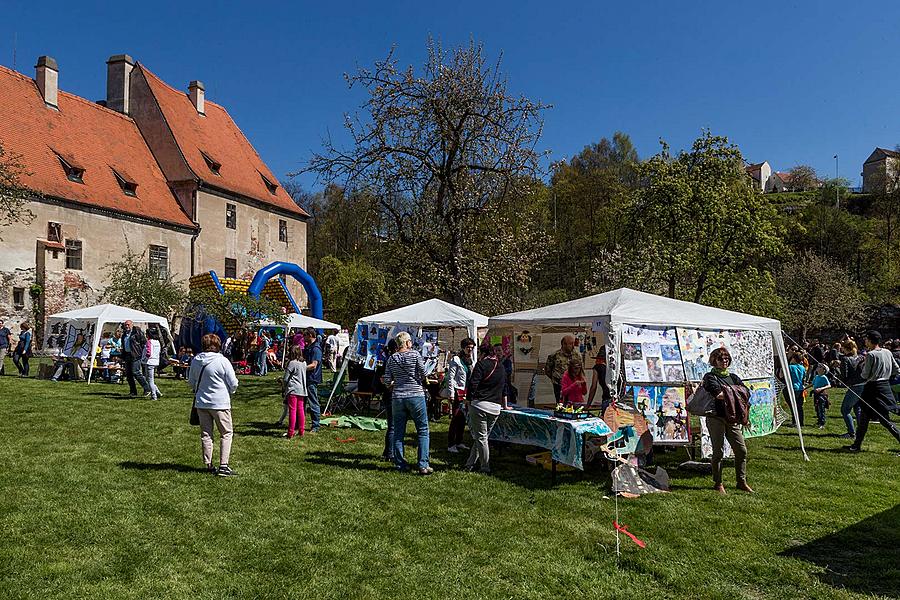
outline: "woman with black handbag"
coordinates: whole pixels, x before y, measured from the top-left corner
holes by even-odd
[[[709,362],[712,368],[703,378],[701,388],[714,399],[715,414],[705,416],[713,450],[711,460],[714,488],[721,494],[726,494],[722,479],[722,461],[724,453],[724,441],[727,439],[734,453],[737,483],[737,489],[750,493],[754,492],[746,481],[747,450],[740,423],[732,423],[726,420],[723,401],[725,397],[724,386],[741,387],[746,391],[746,387],[740,377],[728,371],[732,361],[729,351],[724,348],[717,348],[711,352]],[[688,396],[692,396],[692,386],[688,382],[686,392]]]

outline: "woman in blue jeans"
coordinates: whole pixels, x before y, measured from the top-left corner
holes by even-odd
[[[858,423],[860,410],[859,405],[865,383],[861,375],[862,366],[865,361],[864,357],[859,355],[856,343],[852,340],[845,340],[841,345],[842,352],[840,376],[843,382],[847,386],[841,407],[841,414],[845,422],[847,433],[841,436],[848,439],[855,439],[855,428],[853,414],[854,412]]]
[[[408,332],[401,332],[396,338],[397,350],[387,361],[385,366],[384,383],[391,391],[393,419],[393,460],[397,469],[403,471],[409,468],[404,456],[404,440],[407,422],[411,416],[415,424],[418,436],[418,456],[417,464],[418,474],[429,475],[434,471],[429,465],[429,446],[430,436],[427,405],[423,382],[425,378],[425,368],[422,356],[412,348],[412,341]]]

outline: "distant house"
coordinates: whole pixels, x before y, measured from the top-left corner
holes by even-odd
[[[794,191],[794,188],[792,184],[792,177],[790,173],[782,172],[776,172],[771,174],[766,183],[765,192],[783,192]]]
[[[770,166],[766,160],[761,163],[751,164],[744,168],[752,181],[755,188],[761,191],[765,191],[765,187],[772,171]]]
[[[862,172],[863,186],[863,192],[868,193],[891,191],[897,186],[900,178],[900,152],[876,147],[864,163]]]

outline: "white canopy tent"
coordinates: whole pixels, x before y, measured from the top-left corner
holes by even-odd
[[[129,320],[135,323],[156,324],[165,329],[171,341],[172,337],[167,319],[157,315],[111,304],[101,304],[95,306],[67,311],[49,316],[49,324],[75,322],[94,325],[94,333],[90,355],[90,364],[87,383],[91,382],[97,348],[104,325],[108,323],[122,323]]]
[[[435,298],[396,309],[360,318],[358,322],[383,326],[402,324],[410,326],[444,328],[466,328],[471,339],[477,339],[477,329],[488,326],[488,317],[478,313]]]
[[[721,329],[763,331],[771,333],[774,350],[784,372],[788,374],[788,364],[780,322],[775,320],[664,297],[625,288],[554,305],[491,317],[488,324],[492,328],[506,328],[518,326],[550,326],[594,329],[601,327],[607,331],[607,351],[608,359],[607,380],[612,390],[616,390],[619,376],[619,341],[623,324],[658,326],[685,327],[704,329]],[[792,385],[786,385],[788,392],[804,458],[808,460],[794,400]]]

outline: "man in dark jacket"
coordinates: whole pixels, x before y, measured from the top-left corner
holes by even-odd
[[[134,327],[131,320],[127,320],[123,325],[122,349],[121,354],[125,372],[130,391],[129,397],[137,397],[136,381],[140,384],[145,394],[149,393],[150,389],[142,371],[141,358],[147,341],[145,335],[139,327]]]

